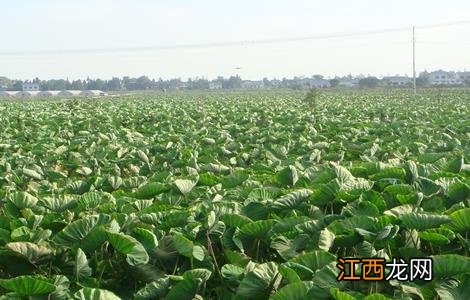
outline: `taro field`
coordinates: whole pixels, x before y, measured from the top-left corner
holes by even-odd
[[[327,92],[306,103],[302,92],[155,93],[87,100],[83,99],[0,101],[0,299],[79,299],[83,300],[144,299],[286,299],[380,300],[385,299],[470,299],[470,92],[462,90],[449,90],[438,92],[427,91],[414,96],[404,92]],[[383,258],[387,263],[394,259],[432,258],[432,280],[339,280],[338,258]],[[359,276],[366,276],[359,265],[352,269]]]

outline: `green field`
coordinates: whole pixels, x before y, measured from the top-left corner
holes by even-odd
[[[66,100],[0,101],[0,295],[0,299],[245,299],[470,299],[470,92],[461,90],[425,91],[415,97],[405,92],[329,92],[318,97],[312,105],[304,104],[302,92],[278,92],[174,93],[119,96],[115,98]],[[337,257],[382,257],[389,261],[393,258],[433,257],[433,281],[338,281]]]

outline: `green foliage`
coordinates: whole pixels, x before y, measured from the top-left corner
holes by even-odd
[[[77,101],[1,101],[0,108],[2,125],[0,151],[0,299],[314,299],[466,299],[470,277],[470,207],[468,95],[458,90],[444,91],[437,97],[430,92],[412,97],[400,91],[385,95],[377,91],[360,91],[349,94],[309,92],[305,100],[302,92],[179,94],[124,95],[114,98]],[[338,257],[433,257],[435,281],[430,282],[338,282],[336,264]]]
[[[319,98],[321,94],[319,89],[315,88],[311,88],[304,97],[303,102],[308,105],[311,110],[315,109],[317,105],[318,99]]]

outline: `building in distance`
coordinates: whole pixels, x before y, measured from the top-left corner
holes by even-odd
[[[31,82],[26,82],[22,84],[22,91],[26,91],[29,92],[34,91],[38,91],[40,90],[40,86],[39,83]]]
[[[412,78],[411,78],[407,76],[386,76],[388,77],[383,77],[383,80],[387,85],[392,86],[404,86],[411,85],[412,83]]]

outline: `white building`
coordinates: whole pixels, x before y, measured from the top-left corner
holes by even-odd
[[[211,90],[215,90],[222,89],[222,83],[219,81],[213,81],[209,82],[209,89]]]
[[[390,76],[386,77],[383,77],[383,79],[388,85],[393,86],[405,86],[412,83],[412,79],[410,77],[406,76]]]
[[[353,88],[359,86],[359,79],[341,79],[340,78],[338,86]]]
[[[310,87],[323,88],[327,88],[331,86],[329,80],[323,79],[312,79],[310,80],[309,80],[308,84]]]
[[[185,90],[190,88],[190,86],[189,82],[180,82],[177,87],[176,89],[181,90]]]
[[[317,78],[313,78],[295,77],[293,80],[294,84],[304,88],[314,88],[312,87],[319,88],[325,88],[330,87],[330,83],[329,80]]]
[[[26,82],[22,84],[22,90],[25,91],[39,91],[39,83],[32,83]]]
[[[455,72],[449,72],[441,70],[437,70],[429,73],[429,81],[431,85],[455,85],[462,84],[463,82]]]
[[[272,87],[277,88],[281,86],[282,82],[283,81],[276,79],[274,79],[270,81],[271,88]]]
[[[466,82],[470,82],[470,71],[465,71],[463,72],[457,72],[457,75],[460,81],[462,81],[462,83]]]
[[[262,81],[256,81],[248,80],[244,80],[243,82],[242,80],[241,87],[244,89],[259,89],[264,88],[264,82]]]

